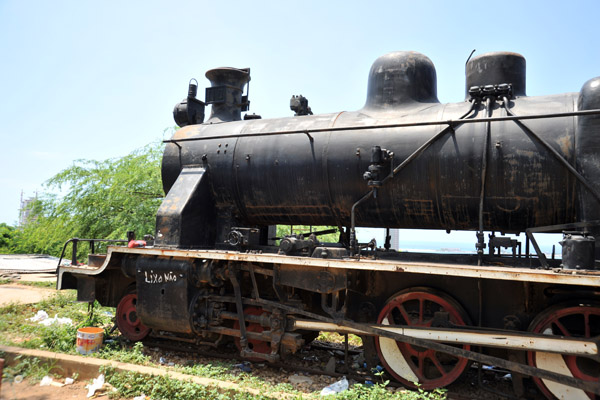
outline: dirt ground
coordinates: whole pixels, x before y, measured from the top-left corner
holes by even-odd
[[[0,307],[11,303],[26,304],[36,303],[53,295],[57,291],[49,288],[43,288],[21,285],[18,283],[27,281],[36,282],[43,282],[48,281],[55,282],[57,277],[53,274],[22,274],[19,279],[9,284],[0,285]]]
[[[36,303],[53,295],[56,291],[52,289],[32,287],[15,284],[8,284],[6,285],[0,285],[0,307],[11,303],[26,304]]]
[[[0,390],[0,400],[64,400],[87,399],[86,395],[88,391],[85,387],[86,382],[82,382],[61,387],[49,386],[40,387],[39,383],[33,385],[26,381],[19,383],[3,383]],[[93,397],[93,399],[102,400],[108,400],[108,395],[104,395],[97,397]]]

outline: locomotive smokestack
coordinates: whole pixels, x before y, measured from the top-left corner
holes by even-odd
[[[524,57],[518,53],[508,52],[493,52],[480,55],[473,58],[466,64],[466,88],[467,98],[469,98],[469,89],[474,86],[481,86],[505,84],[512,84],[512,91],[514,96],[526,96],[526,61]]]
[[[206,72],[206,78],[211,81],[211,87],[206,89],[206,104],[212,104],[211,115],[206,123],[215,123],[235,121],[241,120],[241,111],[247,111],[249,104],[248,97],[242,95],[244,87],[250,80],[250,69],[222,68],[216,68]]]

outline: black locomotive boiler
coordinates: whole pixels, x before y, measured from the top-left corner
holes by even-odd
[[[293,118],[265,119],[248,113],[249,99],[243,92],[250,79],[250,69],[218,68],[205,73],[211,83],[202,102],[197,99],[197,85],[191,84],[187,98],[175,106],[174,117],[180,128],[166,143],[161,172],[166,196],[158,211],[154,245],[141,248],[110,246],[106,255],[92,256],[88,266],[59,267],[58,288],[77,288],[79,299],[117,307],[117,325],[124,336],[135,341],[150,335],[213,346],[232,338],[244,357],[273,361],[299,349],[323,330],[362,335],[367,359],[381,363],[392,377],[410,386],[417,382],[427,389],[446,386],[457,380],[471,360],[512,370],[517,392],[523,375],[532,377],[547,398],[594,398],[599,395],[600,274],[596,241],[600,234],[600,77],[585,82],[580,92],[536,97],[526,96],[525,59],[516,53],[496,52],[473,57],[466,65],[466,101],[444,105],[437,100],[435,67],[427,57],[415,52],[394,52],[378,58],[370,69],[366,105],[358,111],[313,115],[305,98],[292,96]],[[361,243],[356,238],[356,227],[474,230],[474,255],[402,253],[391,249],[388,240],[381,249],[375,242]],[[275,238],[275,225],[334,226],[340,237],[336,243],[322,243],[319,232],[306,231]],[[533,235],[538,232],[564,232],[561,261],[542,254]],[[525,233],[525,253],[516,240],[492,233]],[[512,255],[501,255],[495,248],[512,247]],[[210,117],[205,121],[205,106],[211,105]]]

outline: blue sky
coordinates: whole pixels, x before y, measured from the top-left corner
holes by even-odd
[[[386,1],[309,1],[297,2],[269,1],[50,1],[0,0],[0,46],[3,56],[0,65],[0,134],[2,153],[0,160],[0,222],[16,223],[21,190],[28,196],[43,190],[43,183],[77,159],[103,159],[122,156],[161,137],[164,129],[173,126],[172,107],[186,95],[188,79],[195,77],[202,87],[208,84],[204,77],[205,70],[220,66],[251,67],[251,110],[264,118],[290,116],[289,99],[292,94],[305,94],[315,114],[359,109],[364,105],[368,70],[379,55],[396,50],[414,50],[425,54],[437,65],[438,97],[444,103],[464,100],[464,64],[472,49],[478,54],[490,51],[515,51],[527,58],[527,89],[529,96],[578,91],[585,81],[600,74],[600,56],[597,27],[600,3],[596,1]]]

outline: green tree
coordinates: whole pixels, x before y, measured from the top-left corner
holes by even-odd
[[[4,223],[0,223],[0,253],[9,253],[13,242],[13,238],[15,234],[15,228]]]
[[[135,151],[124,157],[100,161],[78,160],[73,165],[53,177],[45,183],[46,190],[30,206],[32,211],[29,221],[15,234],[13,250],[20,253],[45,253],[55,255],[59,254],[65,241],[72,237],[85,238],[120,239],[125,238],[127,230],[134,230],[138,237],[154,232],[155,215],[164,195],[160,175],[160,167],[162,152],[162,143],[154,143]]]
[[[292,233],[296,234],[314,232],[332,229],[338,229],[333,226],[318,226],[296,225],[293,226],[289,225],[277,225],[277,232],[276,230],[277,237],[281,238]],[[318,240],[323,243],[337,243],[339,238],[339,232],[335,233],[332,233],[318,236]]]

